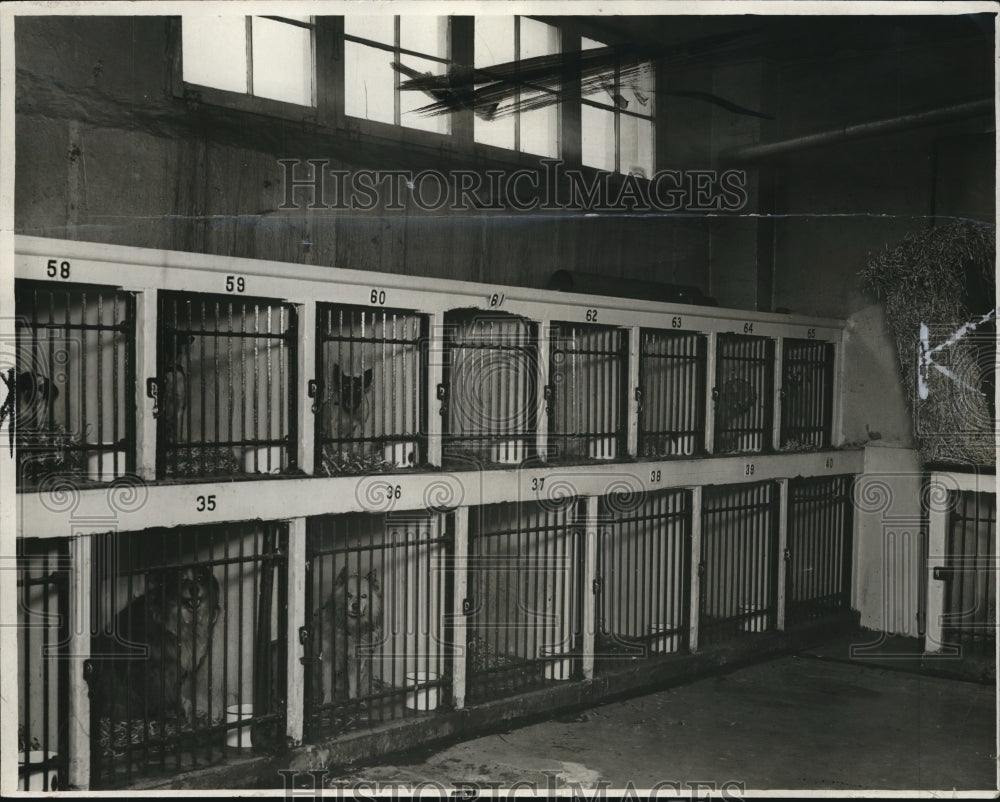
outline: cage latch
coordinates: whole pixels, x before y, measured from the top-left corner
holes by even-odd
[[[636,403],[636,409],[637,413],[641,412],[643,407],[642,399],[643,395],[642,387],[636,387],[634,392],[634,396]]]
[[[786,548],[785,548],[783,553],[783,557],[784,561],[788,562],[791,558],[791,554],[790,549]]]
[[[718,400],[720,392],[718,387],[713,387],[711,393],[711,397],[713,402]]]
[[[310,379],[307,384],[307,393],[308,397],[313,399],[311,410],[314,414],[318,414],[322,405],[323,383],[322,379]]]
[[[146,381],[146,395],[153,400],[152,415],[155,419],[159,414],[159,398],[161,387],[161,380],[157,377],[149,377]]]
[[[311,634],[309,628],[306,626],[301,626],[298,631],[299,642],[301,646],[306,646],[310,640]]]
[[[704,576],[706,572],[706,563],[702,560],[698,565],[698,572],[699,576]]]
[[[441,402],[439,412],[440,415],[445,415],[448,406],[447,401],[447,393],[448,395],[447,386],[443,383],[438,383],[436,390],[436,397]]]
[[[602,587],[602,579],[599,577],[595,577],[592,583],[592,591],[594,595],[598,595],[601,591]]]
[[[553,410],[555,391],[554,384],[547,384],[544,388],[543,393],[545,404],[545,411],[546,415],[551,415]]]
[[[961,570],[952,566],[936,566],[933,570],[933,580],[946,581],[953,579],[954,575],[960,573]]]
[[[462,600],[462,611],[463,615],[470,615],[473,611],[473,602],[471,598],[466,598]]]
[[[89,683],[92,679],[94,675],[94,668],[92,660],[88,659],[84,659],[82,667],[82,672],[84,680]]]

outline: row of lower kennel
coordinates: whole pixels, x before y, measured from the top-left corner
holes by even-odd
[[[326,476],[427,465],[429,419],[440,420],[444,464],[517,464],[526,459],[619,459],[630,454],[650,458],[822,448],[832,443],[834,345],[820,340],[643,328],[632,345],[629,328],[557,322],[547,326],[499,311],[455,310],[444,315],[443,331],[431,331],[429,317],[412,311],[318,304],[314,331],[300,332],[298,306],[267,299],[168,291],[157,292],[155,375],[137,375],[135,294],[113,288],[16,280],[17,322],[17,367],[4,381],[15,388],[20,487],[28,487],[55,473],[105,481],[137,469],[136,403],[148,405],[155,420],[155,474],[159,478],[285,473],[299,470],[300,392],[309,395],[313,419],[312,472]],[[316,351],[311,365],[298,361],[305,342]],[[633,444],[627,440],[632,415],[639,435]]]
[[[293,543],[303,530],[286,523],[238,523],[91,536],[88,584],[91,622],[88,659],[82,664],[89,691],[90,787],[114,787],[219,761],[245,746],[266,750],[284,741],[294,703],[301,703],[305,740],[528,690],[549,683],[590,677],[635,659],[654,659],[760,633],[849,607],[851,541],[851,476],[788,480],[785,534],[781,530],[781,483],[772,482],[524,503],[513,502],[441,512],[336,515],[307,519],[302,552]],[[70,657],[68,580],[75,569],[71,540],[20,541],[19,735],[23,753],[22,782],[38,789],[65,778],[69,746],[68,673],[82,668]],[[290,596],[290,553],[306,556],[301,607]],[[302,645],[300,661],[288,662],[290,638]]]

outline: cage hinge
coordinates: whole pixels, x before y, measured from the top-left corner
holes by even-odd
[[[636,409],[637,413],[641,412],[643,408],[643,391],[642,387],[636,387],[634,392],[634,396],[636,403]]]
[[[789,548],[785,548],[783,552],[783,558],[786,562],[790,561],[791,557],[791,552]]]
[[[948,566],[936,566],[933,570],[933,579],[940,581],[947,581],[952,579],[956,573],[960,573],[960,569]]]
[[[786,391],[782,388],[781,387],[778,391],[778,398],[782,400],[784,400],[786,396]]]
[[[300,645],[306,646],[309,641],[311,637],[311,633],[309,627],[305,626],[301,626],[298,630],[298,636]]]
[[[151,413],[154,418],[158,417],[160,410],[159,403],[159,399],[161,388],[161,379],[158,377],[149,377],[146,381],[146,395],[153,400],[153,405]]]
[[[599,577],[595,577],[592,583],[592,591],[594,595],[600,594],[602,587],[602,579]]]
[[[89,659],[84,659],[82,667],[82,674],[85,681],[89,683],[92,681],[94,674],[94,668],[93,661]]]
[[[318,414],[322,406],[322,398],[324,387],[323,379],[310,379],[307,384],[307,393],[308,397],[313,399],[311,410],[314,414]]]
[[[711,393],[711,397],[713,401],[717,401],[719,397],[720,392],[718,387],[713,387]]]
[[[706,563],[702,560],[698,565],[698,572],[699,576],[704,576],[706,572]]]
[[[443,416],[446,414],[448,406],[447,400],[448,390],[447,386],[443,383],[437,383],[436,396],[440,402],[439,414]]]
[[[543,395],[545,402],[545,414],[551,417],[554,408],[555,388],[553,384],[546,384],[543,390]]]
[[[463,615],[470,615],[473,611],[473,602],[471,598],[466,598],[462,600],[462,611]]]

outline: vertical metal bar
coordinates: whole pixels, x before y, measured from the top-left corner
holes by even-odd
[[[699,567],[703,554],[702,525],[705,512],[703,497],[703,490],[700,486],[690,487],[691,522],[690,531],[690,562],[687,569],[690,583],[690,593],[688,601],[689,611],[689,650],[693,653],[698,652],[700,621],[701,579]]]
[[[638,452],[639,428],[639,413],[638,404],[635,400],[634,391],[640,387],[640,342],[641,330],[639,326],[632,326],[628,331],[627,337],[628,349],[628,377],[624,384],[625,392],[620,394],[625,402],[623,406],[625,413],[619,417],[624,417],[627,425],[626,452],[629,456],[636,456]]]
[[[844,350],[847,333],[841,330],[839,337],[832,345],[832,353],[833,367],[830,374],[832,379],[831,398],[831,426],[830,445],[835,448],[844,445],[844,407],[842,395],[845,384],[846,365],[844,358]]]

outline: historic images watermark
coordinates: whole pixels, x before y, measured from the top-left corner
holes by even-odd
[[[280,210],[309,210],[404,211],[409,201],[424,212],[461,212],[497,210],[523,212],[572,210],[590,212],[733,212],[743,209],[748,201],[746,172],[741,170],[661,170],[648,177],[632,173],[623,176],[600,170],[567,169],[561,160],[541,159],[541,169],[491,170],[336,170],[327,159],[281,159],[283,192]]]

